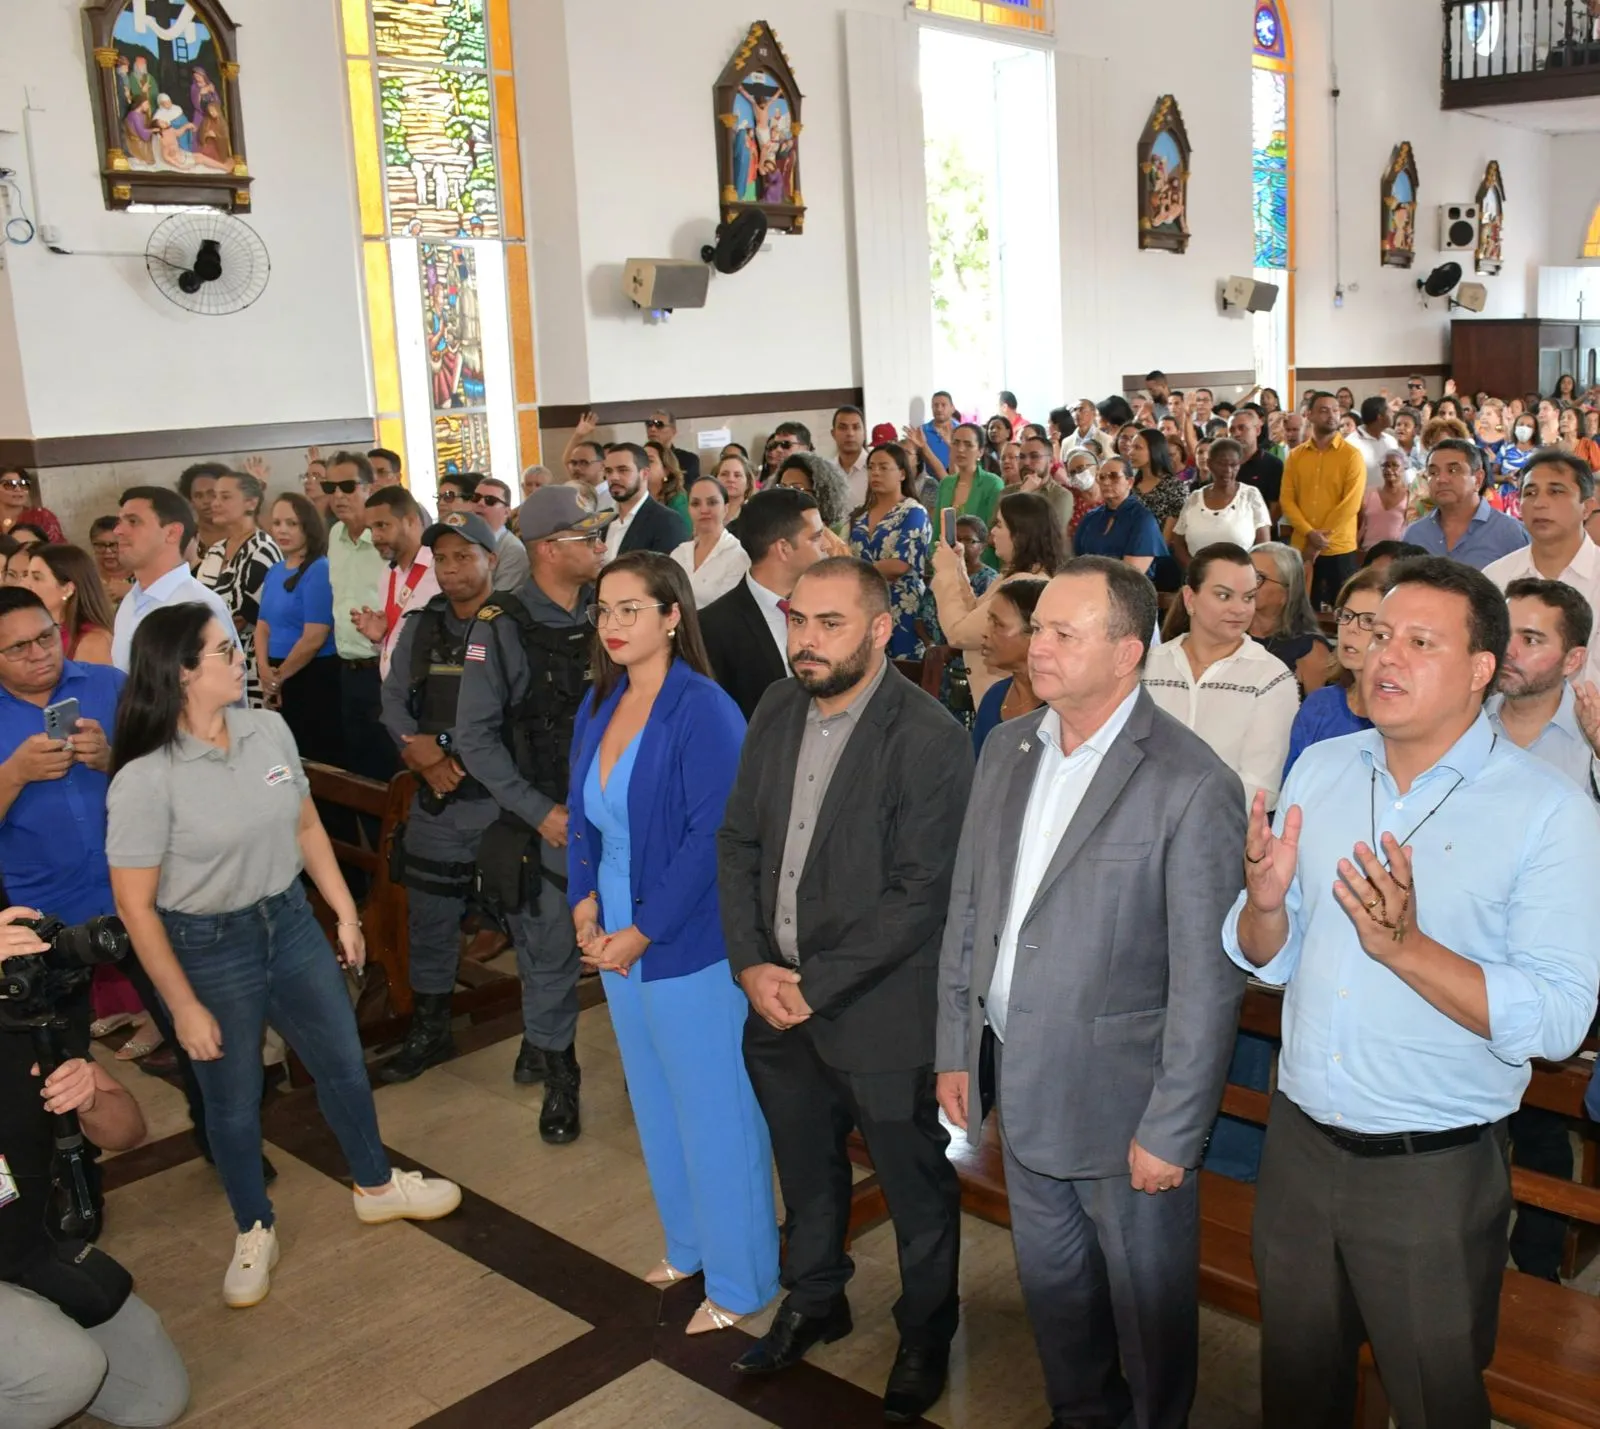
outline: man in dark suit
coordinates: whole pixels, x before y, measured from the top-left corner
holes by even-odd
[[[884,655],[892,630],[888,585],[869,563],[846,557],[822,560],[801,577],[790,599],[788,649],[795,678],[770,687],[751,723],[719,840],[719,891],[730,962],[752,1005],[744,1033],[744,1059],[769,1127],[789,1225],[782,1283],[788,1292],[768,1331],[733,1367],[744,1374],[768,1373],[794,1365],[813,1344],[839,1339],[853,1328],[845,1291],[853,1266],[845,1250],[852,1178],[845,1139],[853,1126],[862,1131],[896,1228],[903,1291],[894,1309],[901,1340],[883,1408],[891,1422],[913,1422],[940,1397],[958,1316],[959,1190],[935,1100],[933,1066],[938,956],[958,829],[971,780],[970,741],[941,706],[894,670]]]
[[[701,475],[700,459],[696,452],[676,447],[675,443],[678,429],[674,415],[666,409],[658,409],[646,420],[647,439],[657,441],[670,448],[677,460],[684,477],[685,489]]]
[[[701,632],[716,680],[750,720],[768,686],[788,676],[787,648],[788,599],[802,573],[824,557],[825,532],[815,499],[809,494],[786,486],[756,493],[745,502],[737,535],[752,564],[744,580],[700,612]]]
[[[1140,678],[1158,607],[1149,580],[1123,563],[1092,556],[1070,561],[1039,598],[1028,670],[1045,710],[1004,723],[986,741],[961,837],[940,968],[938,1091],[942,1110],[977,1145],[990,1090],[981,1081],[992,1068],[1020,1279],[1043,1366],[1054,1425],[1184,1429],[1195,1392],[1198,1351],[1198,1164],[1222,1094],[1244,982],[1222,951],[1221,928],[1241,884],[1246,817],[1240,780],[1200,738],[1154,706]]]
[[[689,524],[678,512],[655,501],[650,495],[646,484],[647,454],[637,443],[610,443],[605,449],[604,471],[608,489],[616,504],[617,514],[606,531],[607,561],[634,550],[650,550],[668,555],[691,536]]]

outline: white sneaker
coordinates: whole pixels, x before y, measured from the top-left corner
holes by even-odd
[[[275,1228],[264,1228],[258,1220],[250,1230],[237,1236],[235,1251],[225,1276],[223,1291],[225,1303],[232,1308],[248,1308],[256,1305],[266,1298],[270,1288],[270,1272],[279,1259],[279,1250]]]
[[[395,1171],[388,1186],[378,1194],[354,1190],[354,1206],[359,1219],[366,1224],[380,1224],[403,1219],[424,1221],[442,1218],[456,1210],[462,1200],[459,1185],[441,1178],[427,1178],[417,1171]]]

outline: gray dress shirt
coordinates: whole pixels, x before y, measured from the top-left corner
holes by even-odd
[[[833,716],[822,717],[814,699],[807,710],[797,766],[775,907],[775,938],[779,952],[791,966],[799,966],[797,892],[800,876],[806,865],[813,834],[831,779],[863,711],[881,686],[889,665],[886,658],[874,677],[846,709]]]

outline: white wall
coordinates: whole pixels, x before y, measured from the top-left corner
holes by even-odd
[[[1552,167],[1550,137],[1439,107],[1438,65],[1443,24],[1440,7],[1415,0],[1336,0],[1337,31],[1333,41],[1341,89],[1338,132],[1344,306],[1335,307],[1329,0],[1288,0],[1296,48],[1297,244],[1297,363],[1312,367],[1428,364],[1448,358],[1450,314],[1441,301],[1421,307],[1415,282],[1447,258],[1437,252],[1437,208],[1441,204],[1475,197],[1488,160],[1499,160],[1507,194],[1504,268],[1498,276],[1476,275],[1466,254],[1467,276],[1485,282],[1491,295],[1484,318],[1525,317],[1535,302],[1538,265],[1548,259],[1551,186],[1562,178]],[[1412,143],[1420,180],[1416,263],[1411,270],[1381,267],[1379,243],[1380,183],[1394,145],[1405,139]]]
[[[225,318],[192,317],[168,302],[150,284],[142,257],[57,257],[40,242],[6,250],[33,437],[45,437],[355,417],[371,413],[341,43],[333,0],[228,0],[238,26],[248,160],[255,178],[251,222],[267,244],[274,270],[263,300],[241,315]],[[22,76],[45,111],[32,114],[39,174],[30,175],[21,136],[0,131],[0,166],[16,169],[26,192],[36,180],[40,217],[59,228],[67,248],[140,253],[158,217],[104,210],[78,0],[0,0],[0,31],[10,52],[0,82],[0,117],[19,113]]]
[[[1570,266],[1599,260],[1584,260],[1581,256],[1590,223],[1600,198],[1600,133],[1556,135],[1551,142],[1551,190],[1548,208],[1549,218],[1545,262],[1552,266]]]

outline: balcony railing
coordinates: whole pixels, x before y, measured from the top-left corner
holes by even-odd
[[[1444,34],[1442,76],[1442,107],[1448,109],[1600,94],[1600,0],[1444,0]]]

